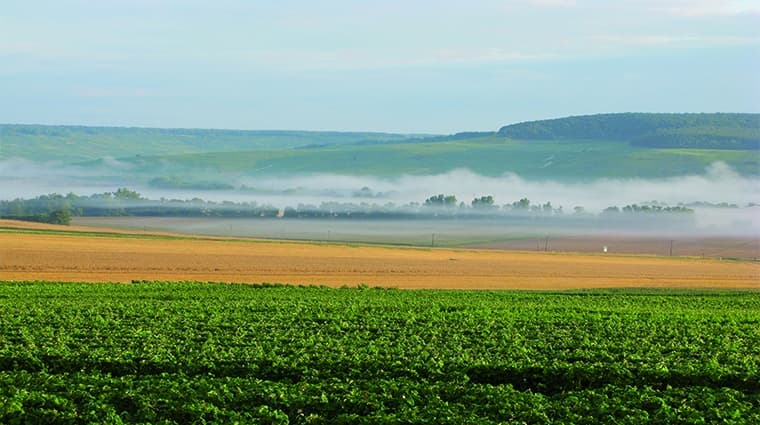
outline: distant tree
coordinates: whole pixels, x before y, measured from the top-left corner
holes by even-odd
[[[489,209],[494,207],[494,200],[493,196],[489,195],[487,196],[482,196],[478,198],[473,199],[471,203],[472,207],[478,209]]]
[[[455,207],[457,204],[457,198],[453,195],[446,195],[441,194],[432,196],[425,200],[424,206]]]
[[[47,218],[47,222],[54,224],[69,225],[71,221],[71,214],[69,210],[55,210],[50,213]]]
[[[119,188],[113,195],[115,199],[124,200],[139,200],[143,198],[138,192],[130,190],[126,188]]]
[[[518,210],[528,210],[530,207],[530,202],[528,198],[523,198],[518,201],[513,202],[512,204],[512,208]]]

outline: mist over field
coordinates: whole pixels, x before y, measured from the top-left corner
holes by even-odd
[[[482,176],[461,168],[444,174],[424,176],[404,176],[393,179],[385,179],[366,177],[330,175],[299,176],[288,178],[277,178],[241,179],[242,184],[284,192],[296,192],[292,197],[300,202],[299,193],[306,197],[323,196],[327,198],[357,198],[369,202],[421,202],[431,195],[440,194],[452,194],[467,204],[476,197],[492,195],[499,206],[526,197],[534,203],[550,203],[570,210],[575,206],[583,206],[590,211],[600,211],[606,207],[656,201],[673,205],[692,202],[731,203],[743,206],[749,203],[760,201],[760,179],[740,176],[724,164],[716,163],[707,169],[705,174],[656,180],[644,179],[601,179],[588,183],[567,183],[555,180],[529,180],[509,172],[499,177]]]
[[[760,178],[740,175],[724,163],[712,163],[703,174],[661,179],[599,179],[584,183],[527,179],[511,172],[497,177],[484,176],[465,169],[458,169],[436,175],[405,175],[394,178],[326,174],[254,177],[232,173],[217,173],[213,179],[229,184],[232,190],[177,189],[154,187],[148,183],[151,177],[137,172],[131,164],[106,157],[97,167],[74,166],[53,162],[40,163],[22,159],[0,161],[0,178],[3,188],[0,199],[32,198],[51,193],[86,195],[115,191],[122,186],[136,191],[149,200],[129,204],[133,206],[164,207],[156,200],[167,199],[245,202],[282,209],[289,207],[301,210],[318,209],[326,203],[351,204],[367,210],[391,206],[406,212],[422,211],[429,215],[430,211],[420,207],[428,197],[439,194],[452,195],[469,207],[473,198],[492,195],[495,207],[501,207],[527,197],[532,205],[543,205],[550,201],[553,210],[562,209],[562,213],[543,217],[540,221],[500,218],[494,214],[508,209],[500,208],[495,210],[457,209],[458,216],[479,215],[481,220],[439,220],[369,219],[333,220],[327,224],[315,219],[303,219],[231,221],[219,218],[181,219],[138,217],[76,219],[76,223],[110,227],[147,228],[192,233],[303,239],[327,239],[327,231],[337,240],[425,244],[436,233],[440,243],[458,243],[550,235],[559,236],[613,234],[643,237],[707,237],[726,236],[757,239],[760,235],[760,207],[747,205],[760,203]],[[669,214],[665,217],[653,218],[646,214],[627,214],[598,220],[594,218],[607,207],[655,203],[662,205],[690,204],[694,215]],[[206,176],[188,171],[181,178],[202,178]],[[214,208],[238,208],[233,205],[217,204]],[[583,207],[584,214],[578,214],[575,207]],[[716,208],[711,204],[724,204],[724,208]]]
[[[0,180],[4,183],[0,199],[28,198],[50,193],[87,195],[128,187],[151,199],[167,198],[186,199],[198,198],[214,201],[256,202],[281,208],[303,204],[319,204],[323,202],[342,202],[378,204],[393,203],[399,205],[424,202],[430,196],[440,194],[456,196],[458,201],[468,205],[476,197],[492,195],[498,207],[527,197],[534,205],[549,202],[556,208],[561,206],[567,212],[580,205],[590,212],[598,212],[607,207],[656,202],[673,205],[697,202],[736,204],[741,207],[751,203],[760,203],[760,178],[740,175],[724,163],[716,162],[708,167],[704,174],[660,179],[634,178],[606,178],[580,183],[527,179],[513,173],[506,173],[497,177],[482,176],[466,169],[456,169],[446,173],[430,175],[405,175],[394,178],[326,174],[294,175],[290,177],[270,176],[253,177],[234,173],[218,173],[213,176],[215,182],[222,182],[236,189],[229,190],[178,189],[150,186],[145,176],[135,173],[131,164],[106,157],[98,167],[83,167],[51,162],[35,162],[24,159],[0,160]],[[194,178],[189,169],[182,178]]]

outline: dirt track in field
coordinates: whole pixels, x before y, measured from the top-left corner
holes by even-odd
[[[191,240],[16,233],[0,231],[0,280],[36,280],[122,282],[134,280],[189,280],[227,282],[260,282],[301,284],[352,285],[361,284],[405,288],[510,289],[552,289],[630,287],[712,288],[760,288],[760,263],[721,261],[711,259],[544,253],[484,250],[421,249],[388,247],[325,245],[298,243],[203,239]]]

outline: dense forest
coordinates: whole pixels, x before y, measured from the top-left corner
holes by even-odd
[[[760,149],[760,114],[718,113],[683,114],[625,113],[569,117],[520,123],[502,127],[499,131],[500,135],[516,139],[543,140],[581,139],[602,140],[625,140],[635,146],[663,148],[741,149]]]

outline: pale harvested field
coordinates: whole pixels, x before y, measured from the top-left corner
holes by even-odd
[[[752,262],[719,261],[712,259],[545,253],[486,250],[419,249],[390,247],[326,245],[299,243],[201,239],[185,240],[73,235],[28,234],[0,231],[0,280],[28,280],[126,282],[133,280],[190,280],[224,282],[319,284],[335,286],[361,284],[406,288],[510,289],[553,289],[631,287],[705,288],[760,288],[760,264]]]
[[[672,250],[674,256],[710,257],[715,258],[727,257],[749,259],[760,259],[760,239],[750,234],[745,237],[694,237],[690,238],[682,236],[677,238],[659,237],[642,237],[617,235],[577,236],[564,236],[552,237],[548,241],[541,239],[528,239],[472,245],[471,248],[484,249],[517,250],[534,251],[546,249],[550,251],[583,252],[598,253],[602,252],[602,247],[607,246],[610,253],[619,254],[644,254],[668,256]]]

